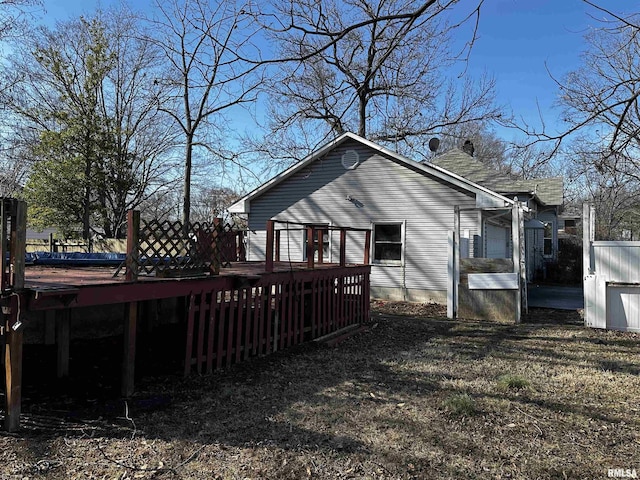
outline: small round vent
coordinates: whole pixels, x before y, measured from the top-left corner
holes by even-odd
[[[354,169],[359,165],[359,157],[358,153],[354,150],[347,150],[342,157],[342,164],[344,168],[349,170]]]

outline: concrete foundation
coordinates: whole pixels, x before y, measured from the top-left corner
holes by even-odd
[[[371,298],[380,300],[399,301],[404,301],[416,303],[436,303],[446,305],[447,297],[446,290],[433,290],[411,289],[388,287],[383,287],[371,286]]]

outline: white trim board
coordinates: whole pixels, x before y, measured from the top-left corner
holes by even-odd
[[[518,290],[518,273],[480,273],[478,274],[468,274],[468,288],[471,290]]]

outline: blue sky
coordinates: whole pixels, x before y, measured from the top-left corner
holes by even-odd
[[[540,124],[538,107],[547,125],[561,127],[556,121],[559,115],[554,105],[559,91],[550,74],[559,80],[579,65],[580,53],[585,49],[584,36],[590,27],[597,26],[598,22],[593,17],[600,18],[604,15],[580,0],[487,0],[483,6],[479,27],[479,38],[475,45],[470,59],[469,72],[475,76],[485,70],[495,76],[497,83],[498,98],[511,108],[515,116],[524,118],[528,123]],[[635,5],[634,11],[639,11],[640,1],[617,2],[601,0],[602,5],[620,13],[616,7],[624,4],[628,14]]]
[[[597,21],[589,15],[604,17],[601,13],[579,0],[485,0],[481,13],[478,38],[471,55],[468,70],[469,75],[478,76],[485,71],[496,77],[498,100],[510,109],[516,117],[521,117],[531,124],[540,124],[538,107],[548,127],[562,128],[557,122],[560,113],[553,106],[559,91],[546,69],[559,80],[579,65],[579,56],[585,47],[583,38],[589,27],[598,25]],[[48,19],[65,19],[71,16],[93,11],[99,5],[106,7],[116,0],[45,0]],[[599,4],[617,13],[640,12],[640,0],[598,0]],[[138,0],[133,3],[138,9],[150,4],[150,0]],[[459,32],[459,41],[466,41],[468,37],[468,28]],[[509,141],[514,132],[505,130],[497,132]],[[474,0],[461,0],[460,9],[475,4]]]

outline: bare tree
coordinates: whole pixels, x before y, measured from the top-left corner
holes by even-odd
[[[0,40],[5,40],[15,36],[23,34],[28,26],[28,20],[32,18],[34,14],[40,10],[43,4],[42,0],[0,0]]]
[[[631,229],[628,219],[637,215],[640,187],[639,158],[640,112],[640,14],[618,14],[589,0],[582,0],[598,13],[597,24],[584,36],[588,46],[581,56],[581,65],[556,82],[559,89],[558,104],[561,108],[561,120],[564,126],[557,132],[548,129],[542,116],[540,128],[526,124],[507,123],[529,136],[519,146],[524,148],[516,158],[521,164],[522,171],[539,166],[545,171],[562,167],[565,179],[565,197],[578,202],[590,199],[596,203],[597,228],[600,239],[622,239],[622,231]]]
[[[634,178],[623,173],[625,168],[623,164],[628,160],[618,155],[602,159],[599,154],[580,147],[584,143],[575,143],[572,152],[574,174],[569,177],[575,180],[573,195],[576,200],[583,201],[588,200],[593,202],[596,210],[596,239],[601,240],[626,240],[637,239],[640,232],[640,185]]]
[[[21,36],[31,28],[29,21],[42,11],[42,0],[0,0],[0,41],[5,42]],[[0,134],[0,196],[13,196],[18,194],[29,166],[18,160],[16,153],[20,148],[9,133],[9,129],[5,127]],[[3,66],[3,75],[0,75],[0,106],[6,106],[5,92],[10,89],[11,85],[4,70],[7,66]],[[4,107],[0,115],[0,123],[14,125],[16,120],[11,118]]]
[[[568,126],[557,133],[549,131],[543,123],[540,129],[526,124],[515,126],[530,137],[529,143],[550,142],[549,155],[557,153],[563,145],[581,133],[587,131],[591,133],[590,147],[596,158],[603,158],[611,154],[623,153],[637,149],[640,130],[640,110],[638,100],[640,92],[640,14],[625,15],[616,13],[588,0],[582,0],[606,17],[596,19],[599,23],[584,36],[588,46],[581,56],[581,66],[556,82],[560,91],[559,104],[562,108],[561,120]]]
[[[123,236],[127,210],[135,207],[163,183],[168,169],[167,156],[173,146],[173,134],[157,110],[157,87],[153,83],[158,57],[151,44],[137,35],[137,25],[131,12],[123,10],[96,13],[92,18],[81,18],[57,25],[54,29],[40,28],[16,45],[10,61],[11,71],[16,75],[5,98],[12,111],[22,123],[15,133],[27,141],[23,153],[32,164],[25,194],[32,200],[31,220],[44,226],[56,226],[71,230],[79,224],[82,228],[83,237],[89,239],[92,233],[110,236]]]
[[[477,121],[450,125],[441,128],[436,138],[439,140],[437,149],[434,153],[427,149],[416,153],[417,158],[423,157],[427,160],[437,155],[452,149],[457,148],[461,149],[466,141],[470,141],[474,148],[474,157],[495,170],[510,171],[508,167],[508,144],[497,136],[492,129],[489,121]]]
[[[228,207],[241,197],[240,195],[232,189],[227,187],[209,187],[198,190],[193,203],[192,218],[197,221],[212,222],[216,218],[229,219]]]
[[[282,58],[280,73],[268,86],[271,91],[270,134],[282,147],[286,134],[295,131],[295,136],[308,140],[311,148],[330,137],[350,130],[371,139],[393,145],[399,150],[422,150],[431,136],[446,126],[498,117],[501,112],[495,105],[493,80],[486,77],[476,84],[468,80],[446,81],[444,71],[466,55],[466,51],[455,53],[449,52],[449,33],[459,25],[444,21],[446,10],[458,1],[422,2],[411,0],[378,0],[374,2],[325,0],[321,1],[307,0],[293,2],[282,0],[274,3],[277,19],[268,27]],[[481,0],[471,10],[471,17],[479,15]]]
[[[196,149],[207,153],[209,161],[229,159],[221,155],[222,147],[216,144],[216,139],[228,137],[224,114],[233,108],[255,100],[260,79],[251,75],[256,66],[257,50],[251,41],[254,34],[253,17],[248,14],[250,8],[241,6],[235,0],[222,0],[218,2],[210,2],[206,0],[171,0],[167,2],[156,1],[157,16],[150,20],[154,31],[153,40],[163,51],[167,67],[157,83],[167,91],[167,95],[159,96],[159,109],[171,117],[183,135],[184,149],[183,224],[187,225],[190,219],[192,172]]]

